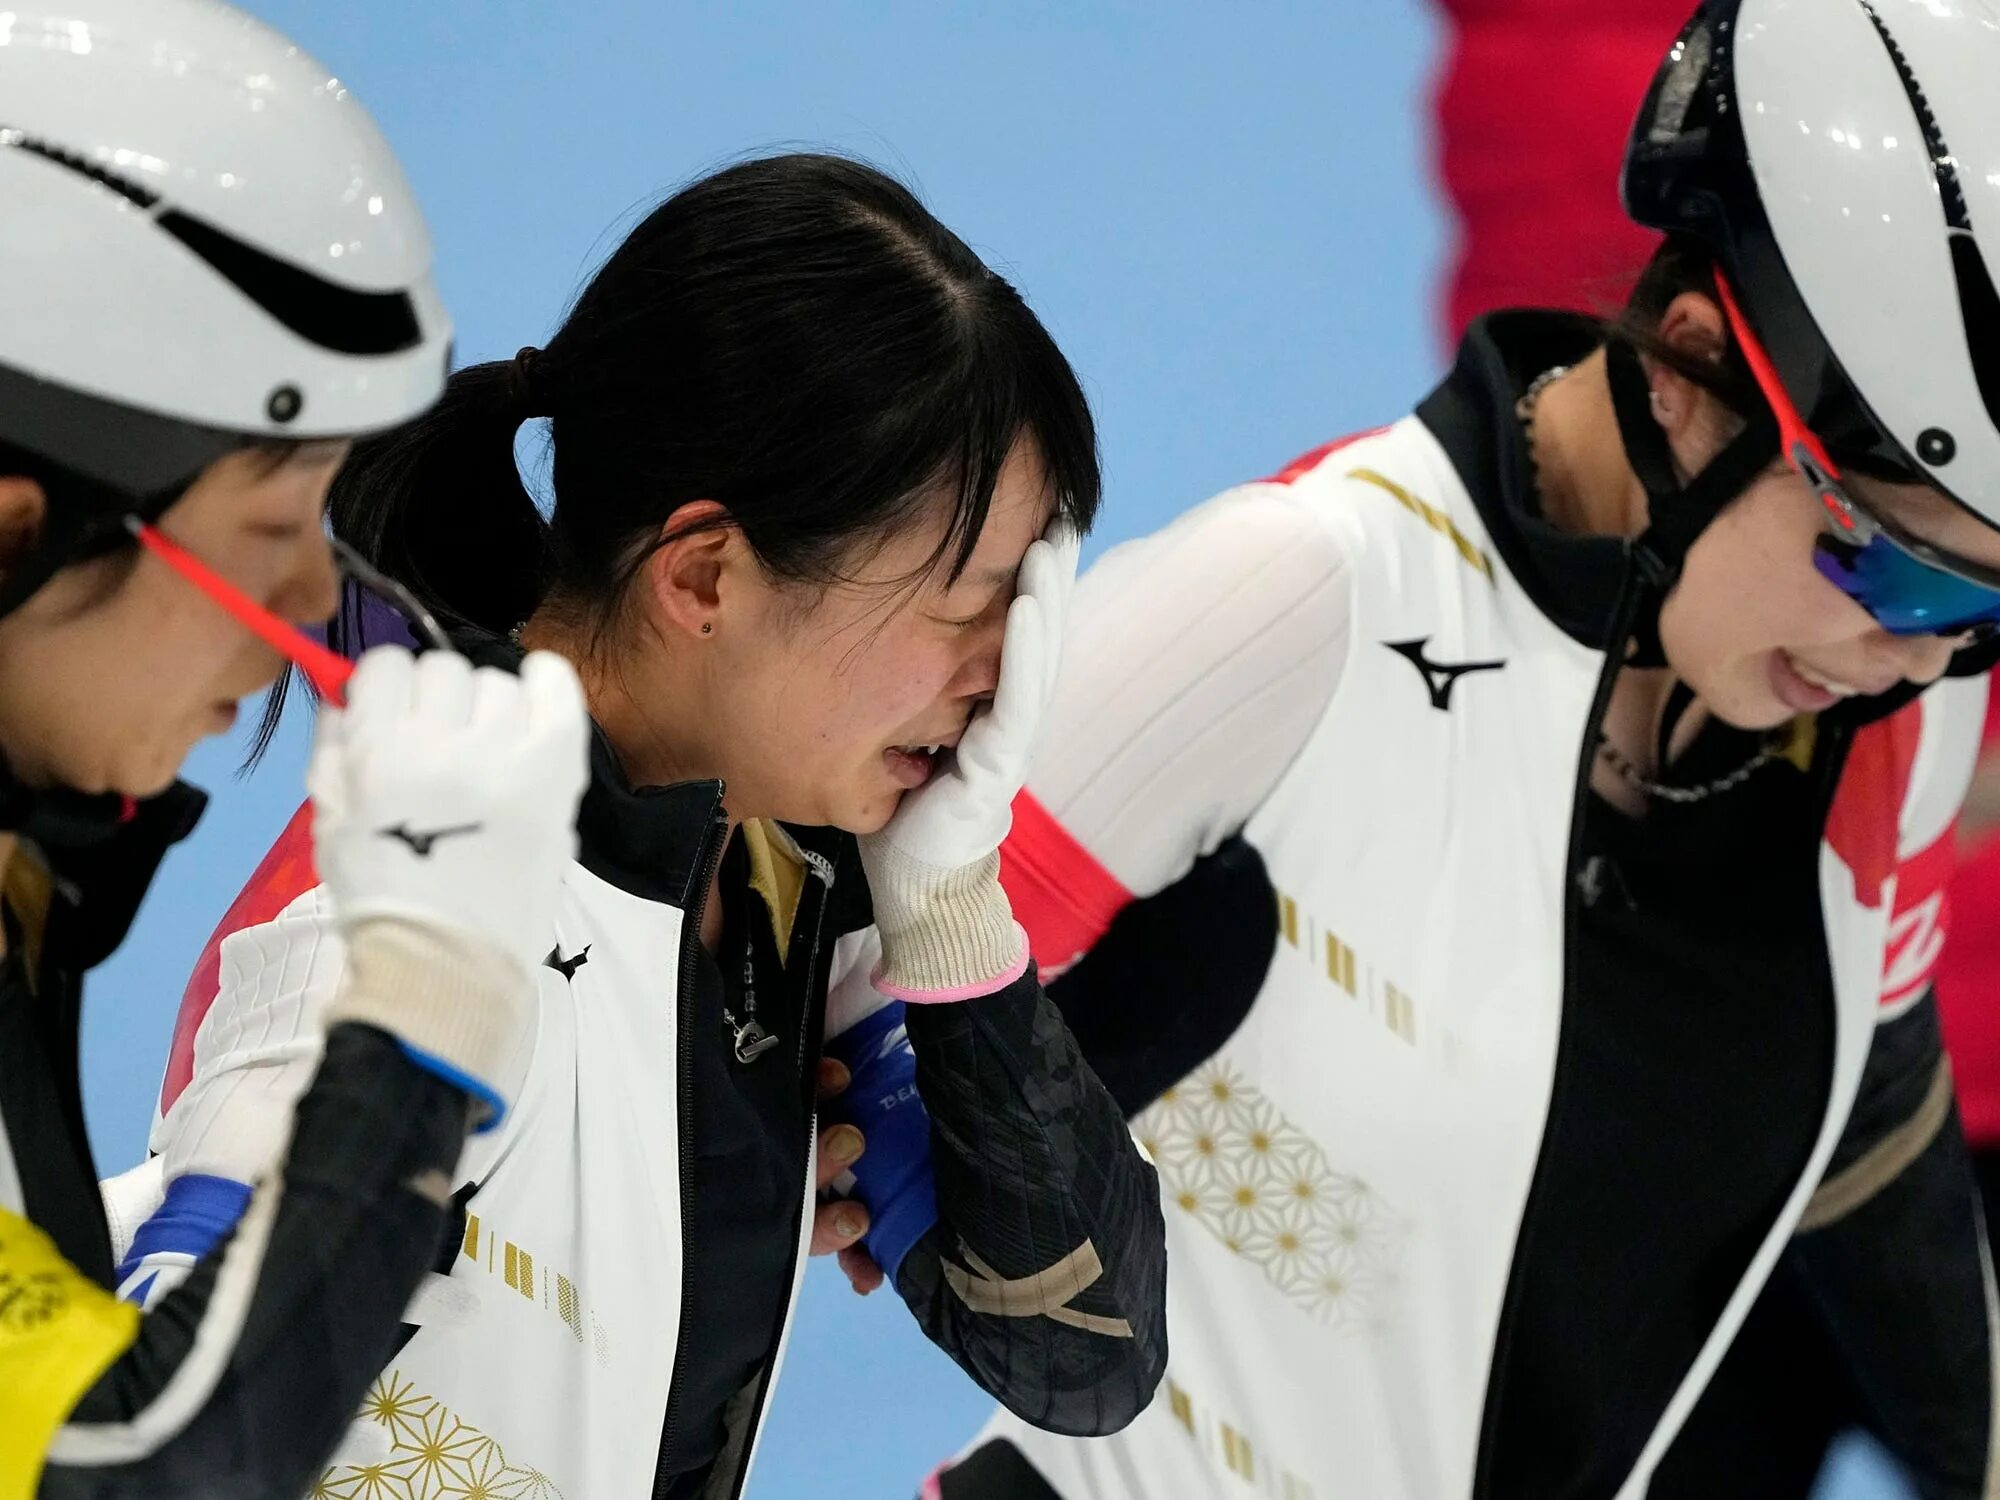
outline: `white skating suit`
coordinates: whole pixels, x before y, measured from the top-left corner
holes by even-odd
[[[1159,1397],[1123,1434],[1084,1442],[1048,1437],[1004,1416],[994,1424],[1064,1500],[1472,1500],[1639,1495],[1783,1251],[1814,1241],[1865,1360],[1916,1339],[1917,1385],[1887,1392],[1945,1493],[1988,1494],[1992,1293],[1928,993],[1948,828],[1971,771],[1985,694],[1976,675],[1795,723],[1769,740],[1772,759],[1731,791],[1634,822],[1583,789],[1626,566],[1618,541],[1560,537],[1533,517],[1514,399],[1538,371],[1589,352],[1590,325],[1551,314],[1508,314],[1476,326],[1452,375],[1412,418],[1321,450],[1104,557],[1081,583],[1061,699],[1006,853],[1008,886],[1047,973],[1076,965],[1051,991],[1158,1165],[1168,1226],[1170,1367]],[[1188,974],[1188,995],[1119,1012],[1134,975]],[[1759,742],[1717,725],[1696,738],[1726,773]],[[1228,863],[1205,908],[1171,905],[1217,859]],[[986,1495],[969,1464],[931,1481],[946,1497]]]

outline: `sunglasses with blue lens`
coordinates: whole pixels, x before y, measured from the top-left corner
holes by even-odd
[[[1887,516],[1862,504],[1842,482],[1840,469],[1794,408],[1766,351],[1749,327],[1726,279],[1718,272],[1716,280],[1724,313],[1778,425],[1784,458],[1812,489],[1824,508],[1825,529],[1814,546],[1818,573],[1859,604],[1890,634],[1905,636],[1972,634],[1983,638],[2000,631],[2000,573],[1944,553],[1908,533]]]

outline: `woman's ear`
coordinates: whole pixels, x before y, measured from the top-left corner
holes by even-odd
[[[725,612],[725,576],[741,543],[734,526],[713,524],[727,519],[727,510],[717,502],[704,500],[681,505],[661,528],[664,538],[645,565],[644,576],[653,612],[666,632],[713,638]]]
[[[1717,428],[1716,421],[1722,410],[1718,399],[1702,385],[1657,359],[1647,358],[1643,361],[1649,383],[1651,415],[1664,433],[1685,477],[1700,470],[1727,441],[1728,433]],[[1714,300],[1700,293],[1688,292],[1676,297],[1659,320],[1659,339],[1690,359],[1719,364],[1727,348],[1727,329],[1722,310]]]
[[[0,575],[10,571],[30,552],[41,535],[46,512],[46,497],[42,486],[34,480],[20,476],[0,476]]]

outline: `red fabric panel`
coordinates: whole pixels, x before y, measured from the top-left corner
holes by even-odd
[[[1001,879],[1016,918],[1029,935],[1032,953],[1045,979],[1054,977],[1088,951],[1104,933],[1117,913],[1134,899],[1131,893],[1025,789],[1013,803],[1013,825],[1001,851]]]
[[[300,806],[243,888],[204,947],[183,996],[174,1031],[160,1101],[162,1115],[170,1108],[193,1077],[195,1034],[218,994],[220,981],[220,948],[225,938],[235,932],[273,919],[291,902],[317,884],[311,837],[311,803]]]
[[[1499,307],[1542,304],[1607,314],[1618,307],[1657,239],[1625,217],[1618,195],[1619,170],[1629,130],[1652,75],[1693,8],[1690,0],[1437,0],[1445,23],[1433,92],[1435,172],[1458,229],[1438,307],[1439,330],[1449,348],[1472,318]]]

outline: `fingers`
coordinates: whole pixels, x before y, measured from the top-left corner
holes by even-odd
[[[841,1250],[837,1254],[838,1264],[856,1294],[865,1296],[881,1287],[887,1278],[863,1247],[855,1245]]]
[[[865,1147],[863,1134],[851,1124],[840,1124],[822,1133],[817,1160],[817,1188],[824,1189],[838,1176],[860,1158]]]
[[[478,732],[489,733],[508,722],[525,691],[524,685],[510,674],[495,667],[480,667],[473,671],[471,685],[472,699],[468,715],[471,726]]]
[[[1066,522],[1060,520],[1051,528],[1048,538],[1054,554],[1052,588],[1044,600],[1045,618],[1050,643],[1045,655],[1047,701],[1052,701],[1055,694],[1068,627],[1068,612],[1074,596],[1082,539],[1081,534]]]
[[[809,1252],[813,1256],[821,1256],[843,1250],[855,1244],[868,1229],[868,1215],[860,1204],[844,1200],[837,1200],[817,1206]]]
[[[378,731],[376,726],[403,720],[410,711],[415,689],[415,657],[406,649],[392,645],[373,648],[361,657],[346,690],[345,731],[351,742]]]
[[[845,1090],[851,1081],[851,1073],[847,1066],[836,1058],[827,1057],[820,1060],[817,1073],[818,1099],[823,1102],[837,1096]]]
[[[975,774],[1006,775],[1024,770],[1021,763],[1033,739],[1045,706],[1046,673],[1043,654],[1048,645],[1041,600],[1023,590],[1009,608],[1002,645],[1001,668],[994,697],[984,716],[983,734],[967,734],[957,752],[961,770]]]
[[[413,707],[428,725],[444,729],[459,729],[470,722],[474,695],[473,670],[468,660],[456,652],[430,651],[417,658],[414,665]]]
[[[550,724],[577,724],[581,730],[584,723],[585,696],[579,677],[569,660],[553,652],[538,649],[523,658],[519,674],[523,692],[529,704],[531,718],[539,728]]]
[[[1073,579],[1077,573],[1083,536],[1064,516],[1058,515],[1051,522],[1042,539],[1050,545],[1055,552],[1060,572],[1067,579]]]
[[[380,725],[419,713],[427,723],[449,728],[503,717],[520,696],[535,727],[574,726],[581,732],[586,721],[583,688],[572,664],[550,651],[532,652],[523,660],[518,679],[496,668],[474,668],[462,654],[439,650],[415,656],[402,647],[382,646],[363,654],[347,690],[347,732],[351,738],[378,732]]]
[[[1058,518],[1041,539],[1030,545],[1023,559],[1017,595],[1032,600],[1040,617],[1041,645],[1034,662],[1020,665],[1038,667],[1036,686],[1039,690],[1037,718],[1045,711],[1056,691],[1070,602],[1074,589],[1081,537],[1068,523]]]
[[[1055,547],[1045,539],[1031,543],[1024,554],[1017,578],[1016,594],[1047,600],[1059,589],[1059,558]]]

